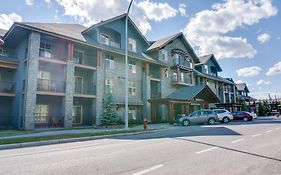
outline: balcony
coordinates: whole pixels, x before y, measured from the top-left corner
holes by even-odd
[[[50,92],[60,93],[64,93],[65,91],[65,81],[54,80],[42,79],[38,79],[37,86],[37,91]]]
[[[192,85],[192,79],[190,77],[186,76],[182,76],[182,75],[178,78],[177,74],[175,74],[172,76],[172,80],[173,84],[181,84],[188,85]]]
[[[0,93],[9,94],[14,94],[15,90],[15,82],[11,81],[0,81]]]
[[[190,61],[181,59],[182,58],[174,58],[173,61],[173,66],[179,67],[181,69],[185,70],[189,70],[193,68],[192,63]]]
[[[90,84],[86,84],[80,85],[82,84],[76,84],[75,87],[75,94],[90,95],[96,95],[96,85]]]
[[[100,37],[100,43],[113,47],[118,48],[120,48],[121,44],[120,46],[120,43],[113,41],[110,40],[103,37]]]
[[[153,79],[161,79],[161,70],[159,66],[151,65],[149,65],[149,76]]]

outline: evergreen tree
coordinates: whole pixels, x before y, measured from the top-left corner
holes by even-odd
[[[117,114],[115,110],[115,106],[112,101],[112,96],[110,95],[107,96],[109,97],[105,97],[107,98],[103,100],[103,104],[102,108],[103,112],[102,114],[101,121],[102,125],[106,125],[104,126],[111,125],[116,125],[117,123],[120,119],[120,118]]]

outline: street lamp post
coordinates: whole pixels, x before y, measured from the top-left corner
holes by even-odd
[[[125,129],[127,130],[129,129],[128,124],[128,17],[129,13],[133,0],[131,0],[129,6],[127,10],[126,16],[125,27]]]

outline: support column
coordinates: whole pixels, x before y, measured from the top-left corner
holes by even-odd
[[[66,94],[63,101],[64,103],[64,127],[67,128],[71,128],[72,126],[73,108],[73,97],[75,85],[75,80],[74,73],[75,69],[74,62],[73,60],[69,60],[68,62],[67,60],[66,71]]]
[[[28,48],[27,59],[26,75],[25,82],[25,90],[23,116],[23,128],[26,130],[30,130],[34,129],[34,125],[35,117],[34,117],[36,102],[37,81],[39,62],[39,54],[40,38],[40,34],[36,32],[32,32],[29,36]]]
[[[98,63],[96,71],[96,86],[97,84],[96,91],[96,123],[94,124],[99,125],[100,123],[101,115],[102,113],[103,95],[104,95],[105,75],[103,54],[102,51],[98,50],[97,53],[97,57]]]
[[[152,120],[151,112],[152,114],[151,110],[152,102],[151,104],[146,100],[149,100],[151,97],[151,89],[149,73],[149,64],[145,63],[144,67],[144,71],[145,71],[143,75],[143,93],[144,91],[143,96],[144,106],[143,110],[144,108],[144,114],[143,112],[144,118],[147,118],[148,120]]]

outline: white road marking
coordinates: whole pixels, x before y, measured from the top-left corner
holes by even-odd
[[[146,169],[142,171],[131,174],[132,175],[141,175],[155,170],[164,166],[163,164],[158,164],[160,165],[156,165],[150,168]]]
[[[269,130],[264,133],[269,133],[273,131],[271,130]]]
[[[242,138],[242,139],[235,140],[230,143],[236,143],[246,140]]]
[[[259,133],[259,134],[252,135],[252,137],[257,137],[263,135]]]
[[[218,148],[219,147],[212,147],[210,148],[196,152],[198,154],[204,153]]]
[[[275,128],[275,130],[279,130],[281,128],[279,127],[277,128]]]

